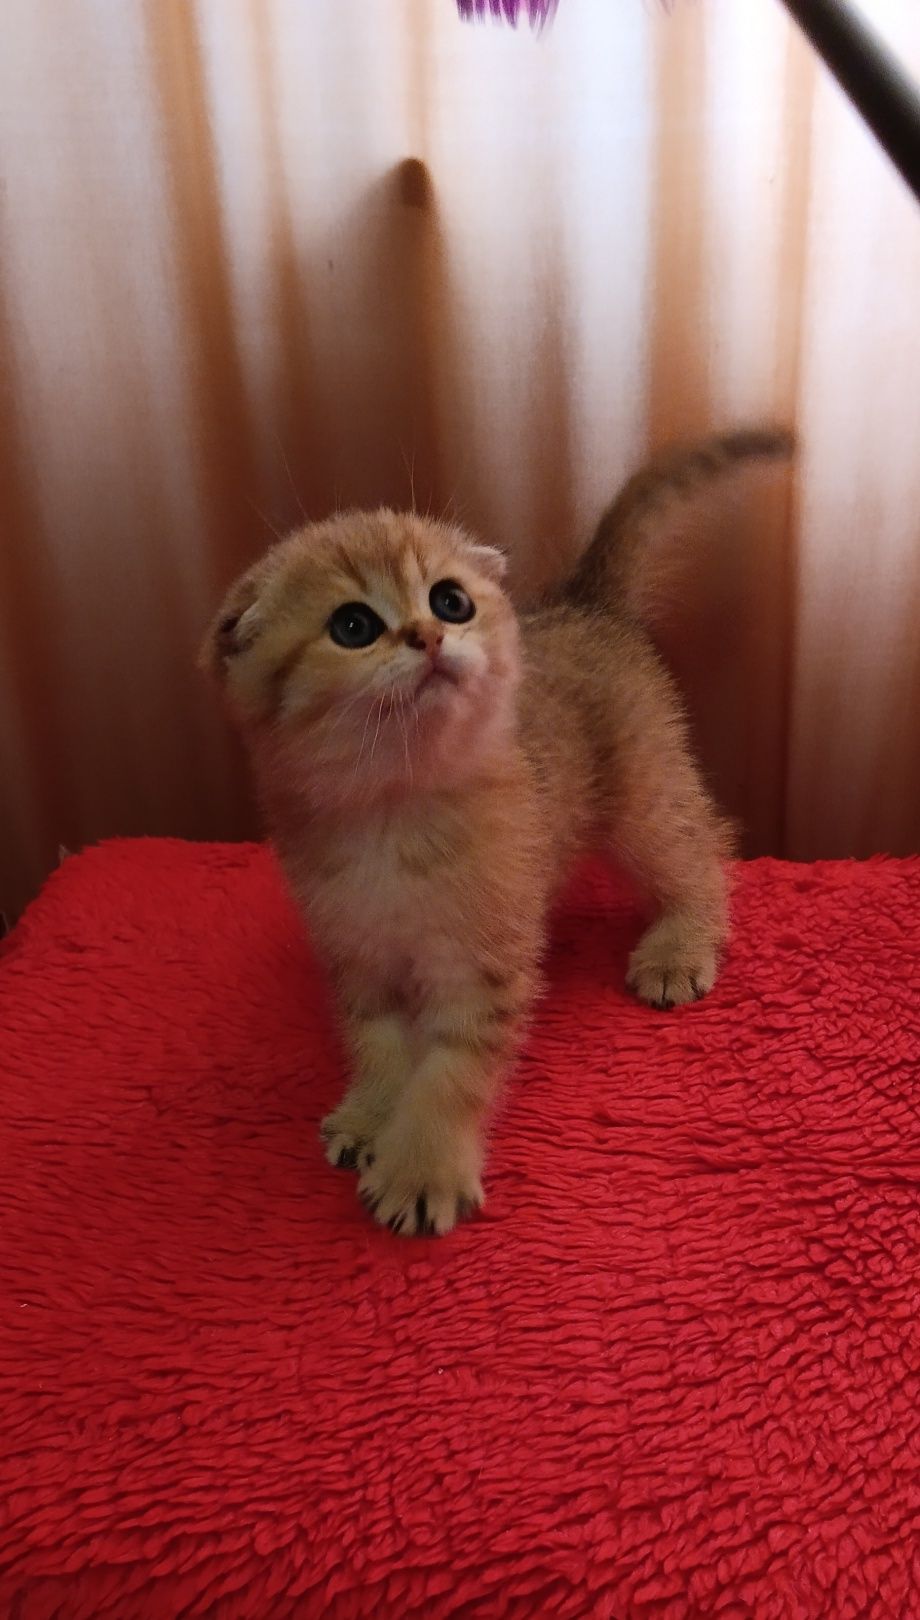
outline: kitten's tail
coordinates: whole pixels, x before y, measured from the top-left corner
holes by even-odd
[[[711,483],[731,473],[747,462],[791,458],[795,448],[794,436],[786,430],[766,426],[739,430],[713,437],[695,445],[673,449],[660,453],[628,480],[601,518],[593,538],[562,591],[563,599],[584,606],[613,607],[644,618],[649,583],[649,562],[656,538],[668,529]]]

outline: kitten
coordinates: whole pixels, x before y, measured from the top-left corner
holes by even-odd
[[[747,458],[789,453],[788,437],[767,430],[730,435],[653,464],[634,478],[609,509],[569,583],[541,609],[519,618],[502,586],[504,558],[451,524],[390,510],[345,513],[306,527],[271,549],[232,589],[207,639],[203,659],[220,677],[245,732],[264,814],[283,866],[336,988],[353,1069],[352,1085],[321,1127],[331,1163],[360,1169],[359,1193],[378,1221],[401,1233],[444,1233],[481,1203],[485,1129],[497,1089],[522,1039],[537,992],[549,902],[575,857],[590,847],[611,853],[640,879],[660,910],[629,959],[628,985],[658,1009],[688,1003],[711,989],[726,936],[729,833],[700,780],[676,688],[629,603],[635,556],[652,533],[662,507]]]

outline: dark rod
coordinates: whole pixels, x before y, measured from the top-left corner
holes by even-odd
[[[847,0],[783,0],[785,4],[902,175],[920,202],[920,93],[891,52],[851,9]]]

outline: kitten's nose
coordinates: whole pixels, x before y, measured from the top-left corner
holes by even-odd
[[[426,652],[432,660],[436,657],[444,638],[444,631],[434,625],[423,627],[412,625],[405,630],[405,640],[408,646],[421,652]]]

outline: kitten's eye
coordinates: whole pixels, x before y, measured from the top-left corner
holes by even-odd
[[[331,639],[342,648],[355,649],[367,647],[377,640],[385,628],[383,621],[371,608],[361,603],[347,603],[337,608],[332,614],[328,622],[328,628]]]
[[[455,581],[448,579],[437,582],[432,588],[428,596],[432,612],[443,621],[458,623],[468,622],[475,614],[475,605],[465,590]]]

